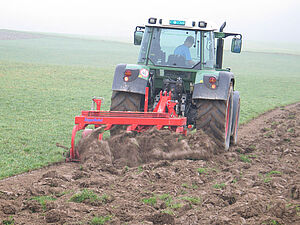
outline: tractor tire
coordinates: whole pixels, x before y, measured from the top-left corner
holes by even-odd
[[[233,145],[237,145],[238,139],[238,129],[239,125],[240,107],[240,98],[239,93],[238,91],[234,91],[233,94],[233,115],[232,124],[231,139],[230,143]]]
[[[111,105],[110,110],[113,111],[140,111],[142,95],[141,94],[126,92],[117,91],[113,91],[111,99]],[[126,126],[122,125],[115,125],[111,128],[110,132],[110,136],[114,136],[120,133],[121,131],[126,129]]]
[[[201,129],[213,139],[218,146],[228,151],[230,145],[230,141],[232,121],[233,111],[232,109],[233,105],[233,91],[232,86],[230,86],[227,100],[211,100],[201,99],[196,102],[197,110],[196,122],[196,126],[197,130]]]

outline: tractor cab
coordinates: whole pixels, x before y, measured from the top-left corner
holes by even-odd
[[[163,27],[146,26],[145,29],[138,60],[138,63],[144,64],[148,64],[156,66],[172,67],[176,67],[190,69],[214,68],[215,60],[213,31],[205,31],[188,29]]]
[[[233,53],[240,53],[242,41],[241,42],[242,35],[235,33],[228,33],[222,32],[226,24],[225,22],[218,31],[213,23],[204,21],[188,20],[171,20],[165,19],[149,18],[147,26],[137,26],[134,35],[134,45],[141,45],[138,61],[138,65],[147,68],[149,72],[148,86],[150,86],[150,104],[154,108],[159,100],[159,94],[161,90],[173,92],[173,100],[178,101],[182,109],[177,111],[179,115],[185,115],[188,113],[193,113],[191,109],[187,109],[186,105],[192,106],[192,99],[199,98],[205,98],[218,99],[221,88],[219,87],[221,83],[218,71],[223,71],[230,72],[230,69],[222,69],[222,65],[224,38],[233,36],[231,49]],[[234,80],[229,72],[227,75],[233,84]],[[216,82],[209,83],[209,79]],[[209,92],[214,89],[212,93]]]
[[[239,53],[241,50],[241,34],[223,33],[225,25],[223,24],[218,33],[214,25],[203,21],[165,20],[162,19],[150,18],[147,25],[143,27],[137,26],[134,35],[134,41],[135,45],[141,45],[138,61],[139,64],[148,65],[158,67],[167,67],[180,68],[192,70],[204,70],[221,69],[222,65],[223,45],[223,41],[218,41],[218,49],[215,48],[215,38],[223,39],[228,36],[235,36],[232,43],[232,52]]]

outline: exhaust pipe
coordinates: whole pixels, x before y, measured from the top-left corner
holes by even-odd
[[[223,52],[224,40],[223,38],[218,38],[217,43],[217,47],[216,54],[217,52],[216,61],[216,66],[218,69],[222,69],[223,56]],[[219,30],[219,32],[223,32],[224,29],[226,25],[226,20],[221,26]]]

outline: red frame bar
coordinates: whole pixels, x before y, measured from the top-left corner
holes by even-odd
[[[105,111],[109,113],[108,115],[103,114],[100,116],[87,116],[83,115],[75,117],[75,124],[79,124],[81,128],[82,127],[83,127],[90,124],[99,125],[111,124],[116,125],[131,125],[135,124],[140,125],[154,125],[175,126],[182,126],[186,125],[186,118],[184,117],[169,117],[169,114],[165,113],[162,117],[156,114],[157,113],[152,113],[149,115],[148,113],[142,114],[138,114],[133,112],[132,115],[131,115],[127,113],[123,115],[119,112],[113,112]]]
[[[146,87],[145,92],[145,99],[144,108],[144,112],[147,112],[148,110],[148,99],[149,91],[149,87]]]

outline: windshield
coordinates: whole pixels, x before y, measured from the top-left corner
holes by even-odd
[[[166,28],[146,27],[142,42],[141,47],[139,58],[139,63],[151,63],[158,66],[180,67],[185,68],[194,68],[200,66],[201,58],[204,57],[202,60],[205,66],[209,60],[213,64],[212,60],[214,59],[214,45],[213,36],[207,32],[198,31],[190,30],[170,29]],[[201,50],[202,41],[205,49],[205,54],[201,57]],[[147,62],[147,51],[149,47],[149,52],[148,57],[150,62]],[[206,66],[211,67],[211,64]],[[151,43],[148,41],[151,40]]]

